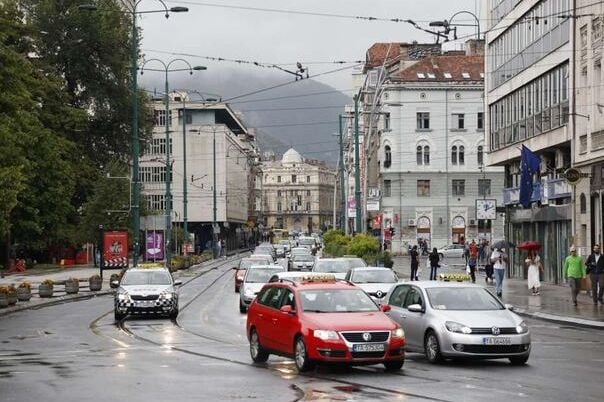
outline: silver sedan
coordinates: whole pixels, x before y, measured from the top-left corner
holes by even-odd
[[[525,364],[529,358],[531,347],[531,339],[529,329],[522,319],[511,311],[511,306],[503,305],[500,300],[484,287],[468,283],[424,281],[409,283],[401,283],[393,286],[389,292],[388,304],[391,306],[390,317],[402,326],[406,334],[407,350],[424,353],[429,362],[435,363],[449,357],[464,358],[490,359],[509,358],[512,364],[519,365]]]

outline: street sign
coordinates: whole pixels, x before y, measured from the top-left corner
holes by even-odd
[[[570,185],[576,185],[580,182],[582,178],[586,178],[589,177],[589,173],[582,173],[579,169],[573,168],[568,168],[562,175],[565,179]]]

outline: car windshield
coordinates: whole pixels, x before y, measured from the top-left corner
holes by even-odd
[[[313,238],[303,238],[299,239],[299,244],[302,245],[314,245],[315,243],[315,239]]]
[[[359,289],[319,289],[317,290],[305,290],[300,292],[301,298],[301,304],[303,312],[328,313],[341,312],[346,313],[379,311],[378,307],[366,293]]]
[[[505,308],[493,295],[484,288],[476,287],[435,287],[425,289],[432,308],[439,310],[501,310]]]
[[[345,260],[348,264],[348,268],[351,269],[351,268],[366,267],[367,265],[363,259],[361,258],[346,258]]]
[[[368,271],[362,270],[354,271],[351,278],[352,282],[357,283],[393,283],[398,281],[393,271],[387,268],[383,268],[385,269],[367,270]]]
[[[332,273],[346,273],[349,269],[349,265],[347,261],[343,260],[317,260],[313,269],[313,272]]]
[[[277,268],[255,268],[253,269],[248,269],[245,280],[245,282],[250,283],[268,283],[270,278],[274,273],[283,271],[283,269]]]
[[[246,258],[242,259],[239,265],[238,269],[243,270],[248,268],[253,265],[258,265],[267,263],[267,259],[261,258],[263,259],[244,259]]]
[[[289,246],[290,244],[289,240],[280,240],[279,243],[280,245]]]
[[[170,273],[162,271],[148,272],[136,272],[133,271],[125,273],[121,281],[121,286],[144,285],[169,285],[173,282],[171,282]]]
[[[303,262],[314,261],[314,257],[312,255],[302,254],[298,254],[293,257],[293,258],[296,262],[305,261]]]

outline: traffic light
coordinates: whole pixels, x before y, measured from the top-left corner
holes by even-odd
[[[392,226],[390,229],[390,235],[393,237],[395,234],[395,230]]]

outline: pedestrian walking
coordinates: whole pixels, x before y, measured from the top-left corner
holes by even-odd
[[[490,259],[493,266],[495,276],[496,288],[496,293],[498,297],[502,297],[502,289],[505,272],[507,265],[508,261],[508,257],[504,249],[495,248],[492,253]]]
[[[577,296],[580,290],[580,282],[586,275],[586,269],[582,258],[576,254],[576,248],[573,244],[570,248],[570,255],[565,258],[564,265],[564,277],[569,283],[571,290],[571,295],[574,306],[577,306]]]
[[[469,255],[467,264],[469,268],[469,273],[471,277],[473,283],[477,282],[476,281],[476,273],[478,253],[478,248],[474,240],[473,239],[468,248]]]
[[[411,281],[415,280],[415,281],[419,280],[418,277],[418,271],[420,259],[417,245],[414,245],[411,250],[410,254],[411,260]]]
[[[439,266],[439,262],[440,258],[436,247],[434,247],[432,251],[429,255],[430,269],[430,280],[436,280],[437,276],[437,270]]]
[[[221,239],[220,241],[221,251],[223,257],[226,257],[226,253],[227,251],[226,247],[226,243],[225,239]]]
[[[604,304],[603,298],[604,294],[604,258],[601,257],[599,244],[594,244],[592,254],[589,255],[586,262],[587,272],[590,276],[592,289],[592,296],[594,305],[597,305],[598,300],[602,304]]]
[[[485,273],[486,275],[485,280],[487,284],[492,283],[494,282],[493,275],[494,274],[493,269],[493,265],[490,258],[491,254],[491,249],[490,244],[487,240],[484,245],[483,250],[485,257]]]
[[[540,295],[540,274],[543,270],[543,265],[539,256],[536,250],[529,250],[528,257],[524,260],[528,270],[527,275],[527,279],[528,289],[532,289],[532,295]]]

